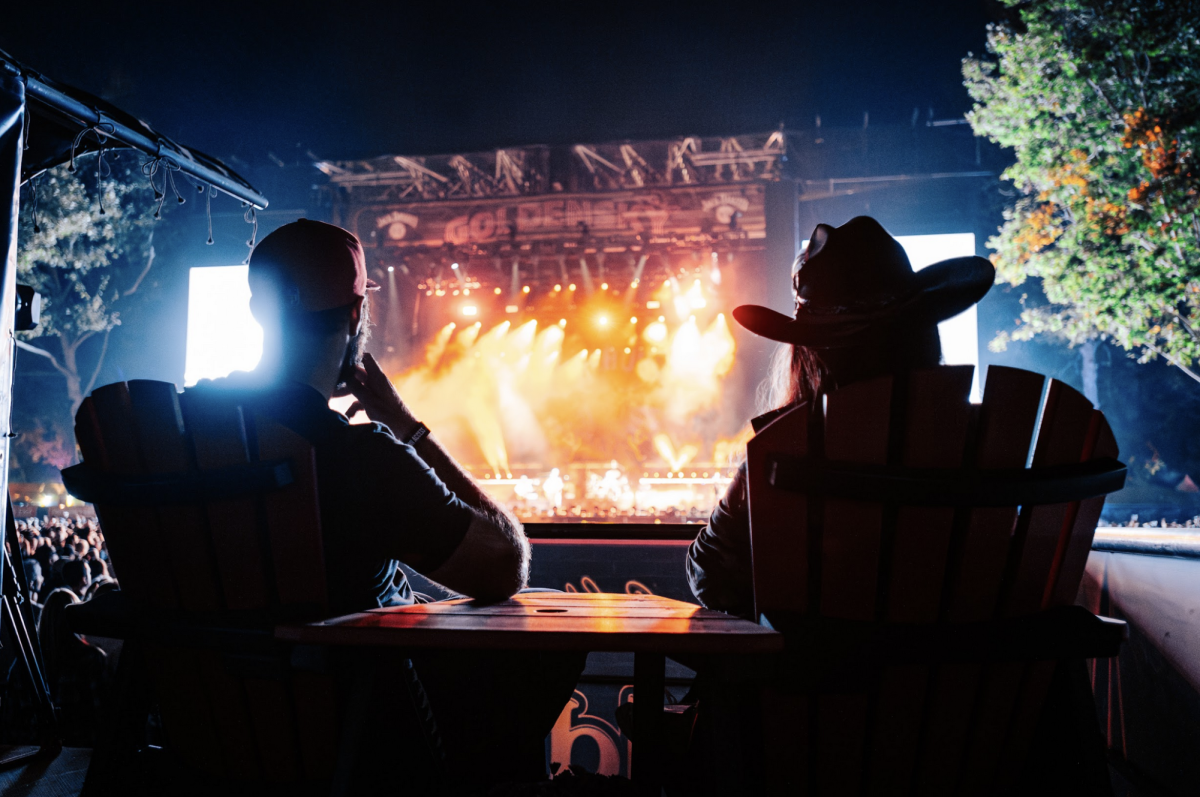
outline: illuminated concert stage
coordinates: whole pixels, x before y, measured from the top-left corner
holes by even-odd
[[[527,523],[681,523],[705,521],[738,467],[771,346],[736,327],[728,311],[750,301],[791,310],[789,266],[797,246],[795,189],[783,177],[784,139],[777,134],[721,139],[685,139],[552,149],[537,147],[424,158],[395,157],[318,164],[330,177],[334,220],[357,233],[366,246],[371,274],[385,288],[372,297],[375,328],[369,348],[392,376],[405,401],[496,499]],[[248,313],[244,266],[192,270],[186,382],[255,364],[262,336]],[[973,234],[901,237],[916,267],[976,251]],[[942,326],[947,363],[977,362],[974,308]]]

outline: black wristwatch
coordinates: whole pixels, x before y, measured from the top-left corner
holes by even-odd
[[[414,446],[421,440],[428,436],[430,432],[429,428],[424,424],[419,421],[416,428],[405,442],[407,445]]]

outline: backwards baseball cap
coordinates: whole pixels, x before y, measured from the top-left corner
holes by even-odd
[[[249,261],[249,281],[252,307],[275,298],[284,313],[313,313],[349,305],[370,290],[378,290],[379,286],[367,277],[364,251],[359,239],[352,233],[335,225],[313,220],[301,219],[282,226],[268,235],[254,248]]]

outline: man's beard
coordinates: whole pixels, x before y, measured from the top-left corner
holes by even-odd
[[[348,341],[338,379],[337,391],[344,391],[347,385],[351,383],[357,373],[357,369],[361,364],[367,340],[365,328]]]

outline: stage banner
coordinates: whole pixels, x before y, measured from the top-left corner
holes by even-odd
[[[696,236],[697,242],[709,242],[714,234],[758,240],[766,236],[763,183],[708,188],[691,186],[595,194],[554,195],[378,204],[347,207],[344,223],[368,245],[403,249],[469,245],[583,242],[603,246],[619,246],[687,241],[687,236]]]

